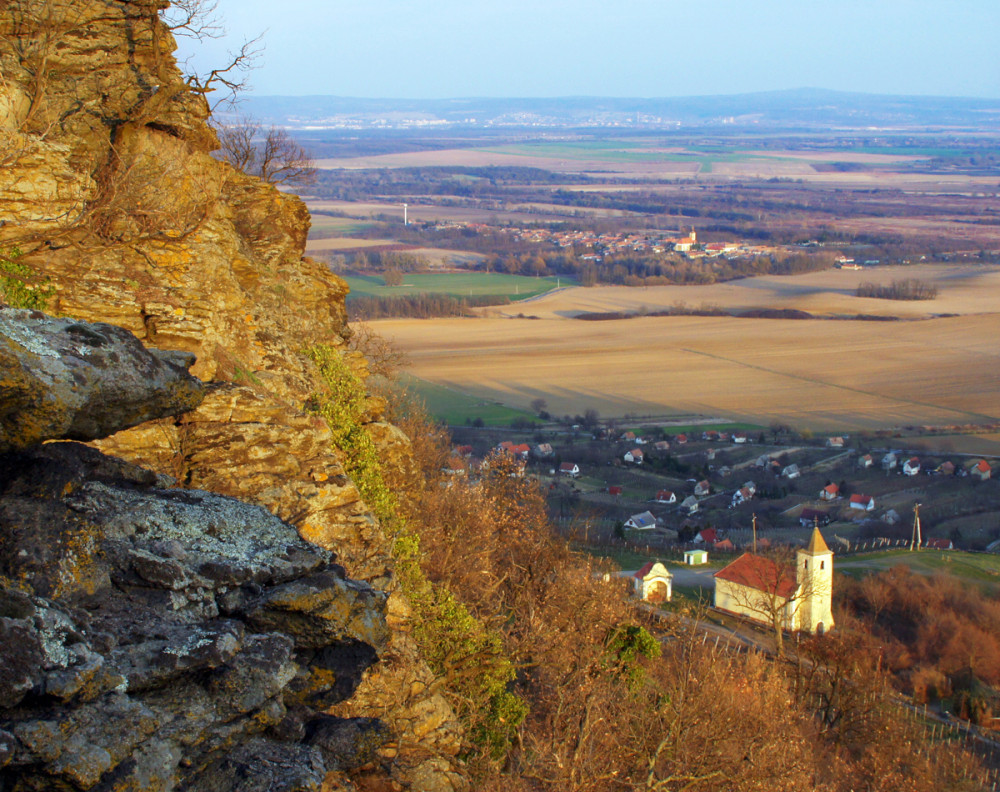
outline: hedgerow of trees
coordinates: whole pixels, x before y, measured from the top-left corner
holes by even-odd
[[[938,294],[938,288],[934,284],[917,279],[909,279],[893,280],[889,286],[868,281],[860,283],[856,290],[856,296],[874,298],[909,301],[924,300],[931,300],[936,298]]]

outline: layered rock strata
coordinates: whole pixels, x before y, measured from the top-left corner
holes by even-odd
[[[389,649],[385,593],[346,576],[330,551],[302,539],[294,528],[260,507],[201,490],[168,488],[172,480],[75,442],[11,442],[0,458],[0,788],[13,791],[52,789],[87,790],[311,790],[347,788],[349,770],[378,766],[379,750],[393,735],[378,718],[328,715],[326,711],[351,699],[367,668]],[[86,373],[74,380],[86,423],[111,431],[132,423],[143,392],[159,414],[184,408],[184,399],[170,407],[163,394],[192,387],[187,372],[107,326],[65,322],[4,309],[0,314],[0,343],[22,354],[14,366],[40,404],[59,404],[57,425],[75,427],[82,421],[68,404],[65,376],[44,384],[57,354],[67,359],[66,339],[88,339],[103,355],[100,382],[132,383],[127,400],[95,403]],[[6,387],[0,397],[0,427],[18,422]],[[161,377],[136,381],[133,374],[165,366]],[[89,370],[64,359],[69,371]],[[6,377],[12,367],[5,357],[0,368]]]

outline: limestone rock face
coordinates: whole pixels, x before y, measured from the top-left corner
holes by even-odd
[[[155,474],[75,443],[55,443],[0,456],[0,580],[0,697],[0,788],[25,789],[237,790],[246,775],[267,774],[274,790],[319,790],[327,776],[364,764],[388,738],[388,729],[376,719],[334,718],[321,711],[352,696],[366,669],[386,650],[390,637],[385,617],[386,596],[365,583],[347,579],[328,551],[301,539],[295,529],[261,508],[199,490],[162,489]]]
[[[205,387],[185,370],[194,362],[193,356],[145,349],[132,334],[115,326],[52,318],[35,311],[0,309],[0,387],[4,392],[4,405],[0,420],[0,452],[24,447],[56,437],[90,441],[153,419],[184,412],[199,404]]]
[[[343,468],[347,451],[330,446],[330,432],[302,408],[318,387],[315,370],[304,350],[317,343],[343,349],[346,345],[345,282],[303,254],[309,219],[303,202],[215,160],[211,153],[217,144],[204,97],[190,91],[173,58],[174,38],[157,17],[167,0],[6,0],[0,8],[0,254],[16,246],[23,252],[21,260],[56,289],[47,311],[82,321],[113,323],[133,332],[145,346],[183,351],[197,357],[190,373],[209,384],[203,405],[179,418],[161,418],[96,442],[101,449],[189,487],[239,497],[263,506],[295,527],[301,537],[335,553],[349,576],[390,592],[399,614],[407,611],[393,580],[389,540]],[[342,717],[379,717],[394,739],[379,760],[391,765],[392,783],[411,788],[463,788],[459,725],[409,638],[403,616],[394,620],[387,650],[365,679],[363,704],[356,713],[337,710]],[[384,423],[375,399],[368,413],[371,431],[387,464],[406,465],[406,438]],[[132,756],[142,772],[156,778],[171,757],[151,743]],[[98,586],[103,579],[95,566],[71,566],[59,585]],[[244,772],[250,755],[245,748],[204,772],[217,776]],[[315,697],[320,672],[293,683],[304,698]],[[279,727],[306,739],[303,725],[293,717]],[[158,563],[146,558],[149,575],[169,575]],[[0,764],[8,739],[0,732]],[[301,788],[308,788],[309,771],[302,769]]]

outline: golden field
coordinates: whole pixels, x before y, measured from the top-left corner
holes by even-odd
[[[534,397],[545,397],[553,414],[578,413],[593,407],[603,415],[696,413],[766,424],[776,420],[822,431],[847,431],[915,424],[945,425],[1000,422],[1000,316],[997,312],[1000,278],[997,268],[943,267],[896,269],[892,275],[933,279],[942,290],[938,300],[916,304],[850,297],[855,281],[876,274],[833,271],[785,278],[759,278],[705,287],[685,287],[569,289],[503,310],[507,314],[468,319],[386,320],[375,323],[378,330],[408,354],[413,375],[516,406],[527,406]],[[641,305],[668,307],[679,299],[694,307],[704,302],[732,309],[751,307],[799,308],[818,314],[856,313],[925,316],[929,313],[955,313],[959,316],[888,322],[825,319],[789,320],[683,316],[638,318],[592,322],[568,318],[579,311],[629,310]],[[538,319],[508,315],[522,312]]]
[[[991,313],[1000,310],[1000,267],[974,264],[946,265],[933,264],[904,267],[867,267],[863,270],[829,270],[792,276],[762,276],[700,286],[654,286],[644,287],[600,286],[565,290],[537,298],[531,302],[492,310],[496,313],[514,315],[521,312],[542,318],[561,318],[589,312],[631,312],[664,310],[682,304],[692,309],[710,305],[730,312],[765,308],[802,310],[817,316],[854,316],[858,314],[912,318],[924,318],[947,314]],[[935,284],[939,290],[938,298],[928,301],[901,301],[855,297],[857,286],[866,281],[889,285],[893,280],[911,278]]]

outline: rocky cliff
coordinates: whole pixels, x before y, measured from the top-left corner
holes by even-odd
[[[322,265],[302,256],[310,218],[301,201],[236,171],[210,156],[216,142],[204,97],[192,92],[173,62],[173,37],[158,16],[166,3],[155,0],[14,0],[0,5],[0,257],[20,249],[20,261],[54,290],[47,310],[77,320],[108,322],[128,329],[146,345],[193,355],[191,373],[210,385],[197,408],[140,425],[96,442],[98,448],[190,488],[240,498],[293,525],[300,537],[334,554],[349,576],[388,593],[387,614],[391,632],[385,648],[352,697],[349,715],[380,718],[390,738],[379,750],[380,770],[396,786],[446,790],[465,786],[457,756],[462,738],[455,718],[407,634],[408,607],[393,581],[389,539],[345,471],[345,450],[335,447],[329,427],[303,407],[320,385],[305,349],[318,343],[340,350],[355,371],[365,374],[364,358],[346,351],[345,285]],[[406,438],[382,420],[380,402],[369,400],[365,424],[387,466],[406,464]]]
[[[335,789],[346,770],[373,762],[390,732],[375,718],[335,718],[324,711],[350,698],[366,669],[387,649],[386,594],[347,577],[330,552],[300,538],[294,528],[261,508],[209,492],[171,488],[167,478],[77,443],[39,444],[42,440],[98,437],[135,423],[138,414],[157,417],[185,411],[201,400],[204,388],[174,356],[149,353],[130,334],[116,327],[50,319],[39,312],[0,310],[0,347],[4,374],[0,431],[7,440],[0,460],[0,789],[247,790],[245,778],[267,778],[271,790]],[[33,383],[30,403],[8,384],[12,377]],[[43,427],[23,440],[23,427]]]

